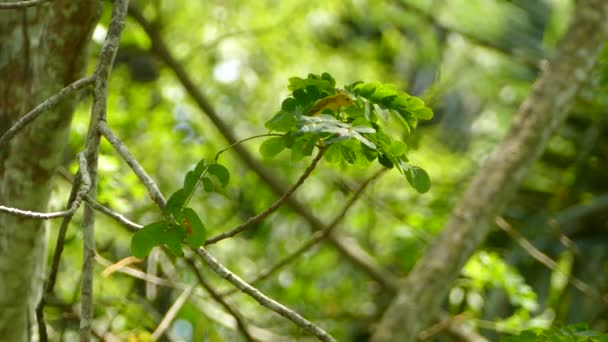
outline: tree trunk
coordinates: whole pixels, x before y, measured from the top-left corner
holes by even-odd
[[[55,0],[38,6],[25,9],[0,10],[0,136],[24,114],[53,94],[83,75],[87,57],[87,48],[92,32],[100,15],[101,1],[85,1]],[[71,97],[41,116],[22,131],[0,150],[0,204],[35,211],[46,211],[51,191],[51,180],[67,141],[72,114],[77,98]],[[29,329],[34,319],[33,311],[40,297],[44,278],[43,267],[46,263],[46,224],[39,221],[0,214],[0,341],[30,341]]]
[[[460,203],[451,214],[440,236],[408,276],[399,293],[384,314],[372,341],[414,341],[418,332],[427,326],[436,315],[445,297],[467,260],[481,244],[490,230],[489,222],[496,216],[509,198],[517,189],[530,166],[541,154],[550,136],[564,120],[574,97],[580,87],[586,80],[608,37],[608,0],[578,0],[574,19],[555,56],[544,69],[527,100],[523,103],[517,112],[512,125],[504,140],[497,146],[469,187]]]

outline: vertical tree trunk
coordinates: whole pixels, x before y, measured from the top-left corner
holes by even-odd
[[[427,325],[436,314],[453,282],[468,259],[481,244],[489,232],[489,222],[495,217],[520,184],[529,167],[541,154],[549,137],[564,120],[575,94],[588,77],[591,69],[605,44],[608,36],[608,0],[578,0],[574,19],[555,56],[544,70],[534,86],[532,92],[516,113],[512,126],[504,139],[492,153],[449,218],[441,235],[411,272],[393,302],[385,312],[372,340],[377,341],[414,341],[418,332]]]
[[[100,14],[101,2],[90,0],[77,1],[65,0],[55,0],[38,6],[25,9],[0,10],[0,135],[4,132],[24,114],[48,97],[83,75],[90,38]],[[51,190],[51,180],[67,141],[72,114],[76,101],[73,97],[44,114],[22,131],[0,150],[0,204],[35,211],[46,211]],[[28,328],[34,319],[33,312],[40,295],[44,278],[43,267],[46,262],[46,225],[39,221],[0,214],[0,341],[29,341]]]

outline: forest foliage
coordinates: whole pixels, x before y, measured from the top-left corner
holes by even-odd
[[[164,316],[198,278],[189,265],[194,250],[204,245],[228,268],[266,294],[327,330],[340,341],[367,341],[394,294],[327,239],[315,243],[280,268],[275,265],[325,229],[313,225],[294,204],[284,203],[228,238],[223,235],[273,207],[280,196],[263,176],[264,172],[286,189],[305,178],[292,196],[321,225],[337,222],[327,232],[354,242],[394,279],[405,277],[439,232],[469,183],[511,123],[512,115],[530,92],[540,72],[540,60],[552,54],[573,12],[575,1],[469,1],[393,0],[389,1],[282,1],[132,2],[162,38],[179,69],[170,63],[159,44],[133,15],[129,16],[110,81],[107,122],[168,197],[164,210],[158,210],[142,184],[108,142],[102,142],[99,163],[98,201],[143,226],[136,233],[99,214],[96,233],[98,266],[95,271],[95,329],[125,340],[149,340]],[[607,212],[608,119],[606,100],[608,54],[604,52],[589,84],[581,91],[565,125],[550,139],[548,148],[498,218],[488,239],[462,270],[443,307],[446,317],[420,334],[430,340],[454,341],[451,325],[490,340],[519,341],[607,341],[608,313],[605,293],[608,285]],[[187,294],[163,338],[175,341],[218,341],[243,339],[232,318],[207,290],[198,287]],[[65,310],[78,301],[82,217],[78,213],[69,228],[53,303],[46,304],[46,317],[53,336],[69,339],[78,327]],[[262,307],[206,268],[197,264],[208,283],[252,325],[275,339],[308,340],[306,332]],[[76,110],[61,170],[63,175],[79,170],[76,155],[86,138],[91,100],[85,96]],[[94,33],[89,65],[93,68],[109,23],[111,3],[106,1],[102,18]],[[62,209],[72,184],[58,176],[49,209]],[[199,89],[230,133],[210,115],[189,87]],[[139,258],[123,269],[114,266],[132,255]],[[251,155],[264,171],[255,170],[242,154]],[[51,223],[51,241],[55,241],[59,223]],[[194,85],[185,85],[179,70],[184,70]]]

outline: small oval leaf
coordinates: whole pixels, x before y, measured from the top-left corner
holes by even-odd
[[[417,166],[409,165],[404,171],[407,180],[414,189],[420,193],[425,193],[430,189],[431,183],[430,178],[427,172],[423,169]]]
[[[227,168],[220,164],[215,163],[215,164],[210,165],[208,169],[209,174],[214,175],[219,181],[222,185],[224,187],[229,183],[230,175],[230,174]]]
[[[261,144],[260,149],[260,154],[265,158],[271,158],[275,156],[281,152],[286,147],[283,137],[273,137],[266,140]]]
[[[183,210],[184,216],[183,225],[186,231],[186,237],[185,241],[193,248],[197,248],[203,245],[206,239],[206,229],[203,223],[198,216],[195,211],[191,208],[186,208]]]
[[[134,256],[141,259],[146,257],[150,252],[153,247],[163,244],[162,240],[163,230],[167,227],[167,223],[164,221],[158,221],[145,226],[134,234],[131,240],[131,251]]]

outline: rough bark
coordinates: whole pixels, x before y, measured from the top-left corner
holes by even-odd
[[[400,291],[384,314],[372,341],[414,341],[418,332],[426,326],[437,313],[447,293],[467,260],[481,244],[490,230],[489,224],[516,190],[530,166],[541,154],[550,136],[564,120],[575,95],[588,76],[608,37],[608,0],[578,0],[574,19],[555,56],[551,59],[534,85],[530,95],[517,111],[512,126],[503,140],[493,151],[449,218],[442,233],[415,267],[402,285]]]
[[[82,76],[85,67],[87,46],[92,32],[99,17],[101,1],[80,1],[56,0],[40,6],[13,10],[0,10],[0,134],[4,132],[22,116],[42,101]],[[73,95],[51,110],[46,112],[22,131],[0,150],[0,204],[35,211],[46,211],[51,189],[52,176],[60,161],[60,157],[67,140],[72,113],[77,99]],[[30,340],[28,327],[34,320],[33,312],[41,292],[43,280],[43,266],[46,262],[46,225],[41,221],[5,215],[0,215],[0,341],[23,341]]]

